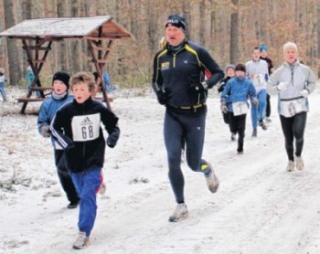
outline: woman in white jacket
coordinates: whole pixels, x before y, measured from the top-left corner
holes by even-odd
[[[287,171],[293,171],[295,167],[299,170],[304,170],[304,163],[301,156],[304,142],[304,132],[306,124],[308,110],[309,110],[307,96],[315,90],[316,79],[315,75],[309,67],[299,62],[298,55],[298,48],[296,44],[292,42],[288,42],[283,46],[284,58],[285,62],[272,74],[269,80],[267,92],[271,95],[278,94],[278,111],[285,140],[285,147],[289,161],[287,167]]]

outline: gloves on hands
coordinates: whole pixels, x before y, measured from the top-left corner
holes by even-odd
[[[259,104],[259,100],[255,97],[253,99],[252,97],[252,101],[251,99],[253,105],[258,105]]]
[[[226,113],[224,114],[228,113],[228,109],[226,104],[225,103],[221,103],[221,109],[222,113]]]
[[[113,148],[115,147],[117,142],[116,141],[112,136],[110,136],[106,139],[106,143],[108,147]]]
[[[50,126],[46,125],[43,125],[40,130],[41,135],[45,138],[49,138],[51,135]]]
[[[156,93],[159,104],[164,105],[168,102],[168,95],[167,97],[166,93],[161,90],[160,90]]]
[[[289,83],[287,82],[281,82],[277,85],[277,89],[280,91],[283,91],[287,89],[289,85]]]
[[[309,94],[309,91],[305,89],[301,91],[300,90],[300,95],[304,97],[305,98],[307,98]]]

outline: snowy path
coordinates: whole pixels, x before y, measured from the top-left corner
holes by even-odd
[[[222,185],[216,194],[212,194],[207,190],[204,177],[191,171],[183,163],[183,170],[186,178],[185,195],[190,215],[187,220],[177,223],[169,223],[168,218],[175,206],[174,199],[167,179],[166,158],[162,136],[163,108],[156,104],[154,98],[116,98],[112,107],[119,116],[122,133],[121,141],[116,149],[107,151],[104,171],[107,181],[107,195],[98,197],[98,215],[95,227],[92,233],[91,245],[80,253],[115,254],[205,254],[209,253],[228,254],[267,254],[274,253],[293,254],[320,253],[320,175],[318,159],[320,128],[320,107],[316,107],[320,97],[320,91],[316,90],[310,97],[311,110],[309,114],[305,138],[304,155],[306,170],[289,173],[284,170],[287,162],[280,125],[276,111],[276,99],[272,97],[272,122],[267,131],[259,130],[257,139],[251,137],[251,118],[247,116],[247,128],[243,155],[236,155],[236,143],[230,141],[227,126],[223,123],[217,97],[209,99],[209,107],[204,155],[214,166]],[[60,254],[78,252],[71,249],[77,230],[77,210],[67,210],[65,196],[59,196],[60,190],[54,170],[50,144],[36,133],[34,124],[37,119],[33,116],[8,115],[2,118],[1,144],[4,140],[5,145],[0,149],[0,155],[8,157],[0,167],[3,173],[6,168],[15,167],[19,174],[17,178],[32,177],[32,182],[28,188],[18,184],[14,185],[15,191],[0,190],[0,253],[16,254],[21,253],[56,253]],[[9,128],[17,128],[25,125],[24,132],[17,138],[14,134],[8,135]],[[33,142],[32,149],[21,143],[29,139]],[[30,154],[35,156],[31,159],[27,159]],[[142,181],[148,179],[147,184]]]

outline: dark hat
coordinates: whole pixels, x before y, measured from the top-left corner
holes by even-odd
[[[246,72],[246,69],[245,64],[241,63],[237,63],[235,67],[235,71],[241,71]]]
[[[52,81],[52,85],[55,80],[58,80],[62,81],[66,86],[68,91],[69,87],[69,81],[70,77],[69,74],[65,73],[66,72],[58,71],[60,72],[56,72],[53,77]]]
[[[265,51],[267,51],[267,46],[264,44],[260,44],[259,48],[260,52]]]
[[[175,26],[179,28],[182,28],[184,31],[186,27],[185,20],[183,17],[178,14],[173,14],[169,16],[167,21],[166,22],[165,27],[167,27],[170,23],[173,26]]]

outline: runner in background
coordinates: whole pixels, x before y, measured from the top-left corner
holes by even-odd
[[[260,52],[260,59],[267,61],[268,67],[269,76],[273,73],[274,69],[273,63],[271,58],[268,55],[267,50],[268,50],[266,45],[264,44],[260,44],[259,48]],[[271,107],[270,96],[271,95],[267,94],[266,101],[266,122],[271,122],[270,116],[271,114]]]

